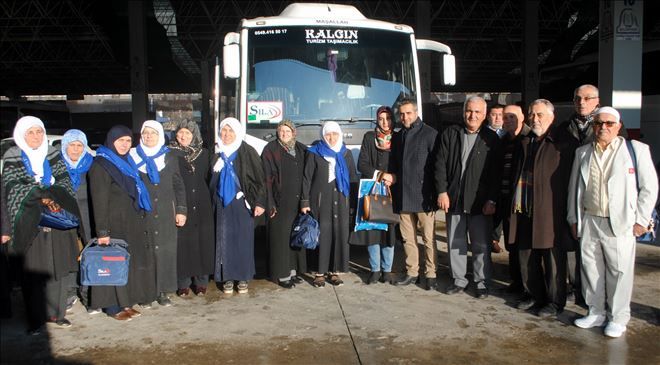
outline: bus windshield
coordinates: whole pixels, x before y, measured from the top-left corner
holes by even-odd
[[[375,111],[382,105],[392,106],[398,100],[404,97],[415,97],[415,74],[410,35],[391,31],[356,28],[331,28],[304,26],[279,27],[251,29],[249,33],[248,65],[247,116],[248,128],[272,128],[283,119],[289,119],[298,124],[317,124],[325,119],[343,122],[376,121]]]

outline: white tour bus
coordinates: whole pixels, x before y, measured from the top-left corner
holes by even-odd
[[[413,29],[409,26],[368,19],[353,6],[330,4],[295,3],[286,7],[280,16],[243,19],[237,33],[228,33],[224,40],[222,72],[225,78],[236,80],[236,118],[247,125],[247,142],[261,152],[266,143],[276,138],[276,126],[282,119],[290,119],[297,127],[297,140],[308,145],[319,137],[320,126],[326,121],[336,121],[342,126],[345,144],[356,154],[365,132],[375,128],[377,108],[383,105],[394,107],[403,97],[417,100],[421,117],[421,100],[417,50],[427,50],[442,53],[443,83],[449,85],[455,84],[455,62],[449,47],[439,42],[415,39]],[[215,131],[220,119],[218,94],[220,67],[216,66]]]

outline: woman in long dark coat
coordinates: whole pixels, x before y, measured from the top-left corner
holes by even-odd
[[[296,250],[292,249],[289,243],[293,223],[299,211],[299,207],[306,148],[302,143],[296,141],[296,128],[290,120],[284,120],[277,127],[277,140],[271,142],[266,145],[262,153],[262,159],[268,196],[268,230],[270,254],[269,259],[270,279],[285,288],[291,288],[304,280],[298,274],[306,272],[306,252],[305,248]]]
[[[382,106],[377,111],[377,126],[375,130],[365,133],[362,143],[358,160],[358,170],[364,178],[378,179],[382,173],[389,172],[388,168],[392,133],[393,129],[393,112],[388,106]],[[372,284],[380,281],[392,283],[394,279],[391,274],[394,252],[394,245],[396,241],[395,224],[389,224],[386,231],[374,229],[351,232],[350,243],[356,245],[368,245],[369,261],[371,269],[371,273],[366,284]]]
[[[132,132],[127,126],[119,125],[111,128],[108,133],[104,145],[97,148],[95,161],[89,171],[89,181],[96,233],[99,245],[110,244],[110,238],[121,239],[128,243],[128,251],[130,255],[128,281],[126,286],[90,286],[91,308],[104,308],[105,313],[115,319],[124,321],[140,315],[138,311],[132,308],[135,304],[152,302],[156,297],[155,260],[155,247],[146,240],[145,229],[145,215],[152,209],[148,191],[141,179],[137,169],[128,155],[132,142]]]
[[[154,245],[156,257],[156,284],[158,292],[157,301],[161,306],[171,306],[172,304],[167,294],[177,291],[177,227],[185,226],[187,210],[186,205],[185,187],[179,171],[178,157],[169,153],[169,149],[165,145],[165,139],[163,127],[158,121],[148,120],[142,124],[140,144],[130,150],[130,157],[138,168],[141,177],[149,192],[152,209],[145,217],[145,238],[148,244]],[[145,307],[149,307],[150,303],[141,303]]]
[[[85,244],[91,239],[92,231],[90,216],[90,205],[88,195],[87,173],[91,167],[93,160],[93,156],[87,152],[87,137],[81,130],[75,129],[70,129],[63,134],[61,148],[61,155],[69,174],[80,214],[80,222],[82,226],[82,231],[81,240]],[[89,293],[86,287],[82,286],[79,288],[77,280],[69,290],[67,302],[67,309],[71,308],[77,299],[78,291],[80,288],[80,295],[85,306],[89,307]],[[96,311],[92,310],[91,313]]]
[[[178,289],[177,296],[189,296],[191,283],[196,295],[205,295],[210,275],[214,270],[214,262],[215,250],[212,209],[208,181],[210,165],[210,158],[209,151],[202,147],[202,139],[196,122],[184,120],[177,124],[175,138],[170,144],[173,153],[179,157],[179,170],[186,188],[187,216],[186,224],[178,228],[177,239],[178,243],[177,254]]]
[[[234,289],[234,281],[238,281],[237,287],[238,293],[248,293],[248,281],[252,279],[255,273],[254,254],[254,218],[264,213],[266,196],[263,170],[259,156],[253,148],[243,141],[245,134],[245,128],[236,118],[226,118],[220,124],[220,140],[213,163],[213,169],[210,185],[215,210],[216,232],[215,281],[223,283],[223,293],[230,294]]]
[[[77,240],[78,234],[77,229],[62,230],[40,226],[40,218],[42,207],[47,206],[52,209],[62,208],[79,217],[79,213],[68,172],[58,150],[48,144],[45,128],[41,120],[30,115],[18,120],[13,133],[14,140],[17,146],[11,148],[4,154],[3,180],[3,204],[6,204],[11,231],[10,250],[23,257],[22,286],[30,333],[39,333],[44,322],[51,322],[61,327],[68,327],[72,324],[65,318],[67,291],[75,281],[78,268],[77,258],[79,251]]]
[[[332,285],[338,286],[343,284],[338,272],[348,272],[349,248],[348,244],[350,220],[349,212],[350,206],[350,183],[358,181],[354,163],[351,152],[343,145],[343,136],[340,126],[335,122],[325,122],[322,131],[322,139],[313,143],[308,152],[305,163],[302,187],[301,204],[301,213],[311,212],[318,221],[320,230],[319,245],[314,254],[318,260],[316,274],[313,284],[316,288],[325,286],[326,275]]]

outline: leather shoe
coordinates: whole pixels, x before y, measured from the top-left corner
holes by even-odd
[[[479,299],[484,299],[488,297],[489,295],[488,290],[485,288],[478,288],[476,291],[476,298]]]
[[[555,317],[561,312],[555,305],[551,304],[547,304],[547,305],[540,309],[538,313],[538,316],[542,318],[548,318]]]
[[[396,281],[395,278],[394,274],[390,272],[386,272],[381,276],[380,281],[384,283],[388,283],[394,285]]]
[[[415,277],[407,275],[401,280],[396,282],[395,285],[400,286],[405,286],[416,283],[418,278],[419,277]]]
[[[111,317],[117,320],[122,321],[130,321],[132,318],[131,314],[125,311],[122,311],[112,316]]]
[[[125,312],[129,314],[132,318],[138,317],[142,315],[141,312],[140,312],[136,310],[131,307],[128,307],[124,309]]]
[[[380,280],[381,276],[381,272],[379,271],[374,271],[373,273],[372,271],[367,281],[367,283],[368,285],[376,283]]]
[[[536,303],[534,299],[530,297],[526,297],[528,298],[524,298],[517,304],[516,308],[522,310],[527,310],[533,307]]]
[[[203,296],[205,295],[207,291],[207,287],[201,286],[197,286],[199,287],[195,287],[194,290],[195,295],[199,296]]]
[[[431,290],[435,290],[437,285],[437,281],[436,278],[427,278],[426,281],[426,285],[425,289],[430,291]]]
[[[279,281],[278,284],[282,287],[287,289],[291,289],[291,288],[295,287],[295,283],[291,280],[288,280],[284,281]]]
[[[176,293],[178,297],[188,297],[190,293],[190,289],[188,288],[180,288],[182,289],[178,289]]]
[[[464,287],[460,287],[454,284],[451,284],[451,285],[447,287],[446,292],[447,295],[452,295],[464,292],[465,290],[465,288]]]

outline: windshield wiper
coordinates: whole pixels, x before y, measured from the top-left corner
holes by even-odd
[[[330,121],[341,122],[351,123],[362,122],[370,122],[375,123],[375,119],[371,118],[359,117],[352,117],[348,119],[346,118],[330,118],[322,119],[319,121],[324,122]]]

